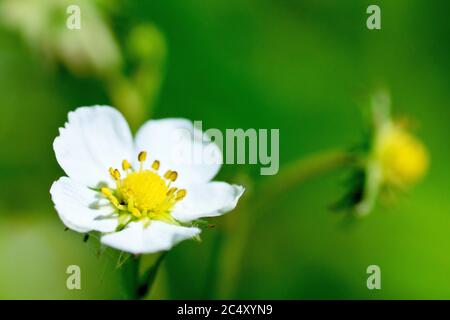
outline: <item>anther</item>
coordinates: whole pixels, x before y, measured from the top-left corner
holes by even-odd
[[[124,171],[126,171],[130,169],[131,169],[132,166],[131,165],[127,160],[123,160],[122,163],[122,167]]]
[[[175,200],[177,200],[177,201],[182,199],[186,196],[187,192],[185,189],[182,189],[178,191],[176,195]]]
[[[109,171],[110,175],[114,178],[112,179],[119,180],[121,176],[119,170],[117,169],[110,168]]]
[[[172,171],[170,170],[166,171],[166,173],[164,174],[164,178],[169,179],[170,175]]]
[[[113,196],[112,196],[108,197],[108,198],[113,205],[118,208],[122,207],[121,206],[117,198]]]
[[[138,156],[138,160],[141,162],[147,161],[146,160],[147,156],[147,152],[143,151],[141,151]]]
[[[168,198],[172,197],[177,190],[177,188],[173,187],[169,189],[167,193],[167,197],[170,197]]]
[[[178,177],[178,173],[176,171],[172,171],[168,177],[168,179],[174,182],[177,178]]]
[[[157,160],[155,160],[152,165],[152,170],[153,168],[156,172],[158,170],[160,166],[160,162]]]
[[[143,151],[141,151],[138,155],[138,159],[140,163],[140,169],[138,170],[142,171],[143,169],[144,162],[146,161],[147,157],[147,152]]]

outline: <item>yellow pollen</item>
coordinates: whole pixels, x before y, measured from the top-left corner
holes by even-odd
[[[148,170],[138,172],[129,173],[126,178],[123,179],[119,189],[119,191],[126,203],[133,203],[133,206],[140,211],[153,211],[158,209],[165,200],[168,188],[164,180],[157,174]]]

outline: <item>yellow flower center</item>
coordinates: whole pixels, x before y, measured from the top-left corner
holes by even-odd
[[[139,170],[134,170],[129,162],[125,159],[122,163],[122,168],[125,175],[123,179],[121,172],[117,169],[109,168],[110,174],[116,182],[116,189],[102,188],[101,192],[117,210],[119,214],[119,224],[124,225],[133,220],[139,219],[152,220],[161,220],[174,223],[177,222],[170,216],[170,211],[175,203],[182,200],[186,195],[186,190],[171,187],[171,183],[177,179],[178,175],[176,171],[169,170],[162,176],[157,173],[160,166],[159,160],[155,160],[150,168],[144,170],[144,164],[147,157],[147,152],[141,152],[138,157],[140,164]]]
[[[147,170],[140,172],[135,172],[128,174],[126,178],[122,180],[119,188],[119,192],[127,203],[134,202],[134,207],[141,211],[146,211],[157,210],[163,203],[166,199],[168,188],[165,181],[156,173],[149,170]]]
[[[410,184],[420,179],[426,172],[428,165],[428,156],[425,148],[421,142],[413,136],[401,128],[394,126],[386,129],[379,137],[377,148],[377,155],[381,161],[384,179],[388,182],[400,185]]]

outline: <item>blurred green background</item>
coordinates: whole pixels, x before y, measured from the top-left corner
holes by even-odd
[[[450,41],[449,2],[417,0],[378,1],[222,0],[213,1],[187,0],[133,1],[89,2],[117,41],[117,47],[123,56],[122,72],[127,76],[135,65],[127,46],[128,36],[135,26],[151,24],[157,27],[162,37],[160,69],[150,67],[153,81],[160,81],[154,97],[142,99],[154,118],[182,117],[204,121],[204,128],[280,128],[280,162],[282,167],[300,157],[323,150],[346,148],[360,141],[366,125],[362,116],[365,98],[380,84],[390,88],[395,113],[408,115],[417,122],[419,135],[430,150],[431,165],[426,178],[393,206],[379,206],[372,214],[349,225],[344,223],[344,215],[330,212],[329,207],[343,191],[344,169],[308,182],[285,194],[274,203],[275,209],[258,219],[250,219],[249,240],[241,244],[245,251],[233,283],[225,276],[226,257],[221,256],[222,248],[235,237],[245,211],[241,210],[214,220],[217,228],[203,232],[203,242],[186,241],[168,253],[150,298],[329,299],[450,299],[450,240],[449,161]],[[58,41],[51,31],[35,36],[34,44],[10,25],[1,25],[0,37],[0,298],[115,299],[125,298],[120,269],[115,268],[117,257],[111,249],[98,256],[98,242],[93,238],[84,244],[82,235],[65,230],[53,208],[49,193],[50,184],[63,174],[55,159],[52,144],[69,111],[81,105],[114,104],[103,76],[95,72],[74,72],[64,63],[56,63],[38,48],[45,41]],[[225,166],[217,178],[232,181],[239,175],[248,174],[254,183],[262,183],[258,166]],[[382,290],[369,291],[366,286],[366,267],[372,264],[381,266]],[[82,290],[66,289],[66,267],[71,264],[80,265],[82,274]],[[380,4],[382,15],[382,30],[368,30],[366,9],[369,4]],[[66,31],[90,34],[93,42],[101,41],[83,20],[86,1],[73,1],[81,7],[82,30]],[[55,28],[65,28],[66,12],[62,6],[61,19],[53,21]],[[30,20],[38,19],[43,12],[23,9]],[[55,1],[34,0],[34,4],[49,6]]]

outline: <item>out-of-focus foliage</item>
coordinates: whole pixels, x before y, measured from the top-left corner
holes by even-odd
[[[122,58],[117,44],[111,31],[97,5],[97,1],[78,0],[75,4],[80,7],[80,18],[82,29],[75,32],[66,26],[66,22],[70,13],[66,10],[75,2],[68,0],[4,0],[1,5],[1,16],[4,24],[10,28],[17,30],[24,40],[33,48],[45,54],[48,62],[59,61],[63,63],[73,72],[78,75],[87,74],[93,74],[107,76],[115,73],[122,63]]]
[[[345,172],[337,172],[304,185],[279,197],[274,209],[251,222],[249,237],[235,287],[226,292],[229,298],[450,298],[450,280],[447,275],[450,268],[450,205],[448,191],[450,153],[447,142],[450,92],[448,52],[450,25],[447,17],[450,7],[447,2],[407,1],[376,1],[382,10],[382,31],[366,29],[366,3],[359,1],[224,0],[216,1],[118,1],[110,7],[91,1],[72,1],[97,17],[94,24],[83,24],[82,31],[103,51],[89,53],[92,45],[73,48],[80,58],[86,56],[101,64],[120,53],[122,64],[118,82],[124,93],[114,97],[120,90],[94,74],[79,75],[68,62],[60,68],[51,68],[37,47],[53,46],[61,33],[76,37],[64,28],[65,7],[58,15],[50,34],[41,35],[38,42],[27,41],[23,31],[5,26],[0,29],[0,236],[0,298],[124,298],[121,274],[115,268],[117,258],[110,250],[97,258],[98,245],[94,238],[84,243],[81,235],[65,231],[53,208],[48,191],[52,182],[62,175],[53,154],[52,142],[69,111],[80,105],[109,104],[120,101],[127,106],[136,96],[146,113],[152,107],[154,117],[185,117],[204,121],[204,128],[280,128],[280,165],[316,151],[348,147],[358,142],[367,126],[362,120],[361,109],[368,109],[367,98],[380,83],[390,89],[395,115],[406,114],[418,121],[417,133],[427,146],[432,162],[425,180],[410,190],[393,206],[378,206],[369,217],[348,224],[342,215],[331,213],[328,206],[341,191]],[[203,242],[184,242],[167,255],[151,297],[166,298],[222,298],[219,252],[225,240],[234,237],[242,212],[237,212],[213,221],[217,228],[204,232]],[[10,16],[10,25],[43,20],[47,1],[34,1],[34,11],[28,6]],[[257,166],[225,166],[220,178],[247,174],[255,184],[262,182]],[[82,291],[70,291],[65,288],[66,266],[79,264],[82,271]],[[366,287],[366,267],[372,264],[380,265],[382,274],[382,291],[369,291]],[[62,50],[58,60],[64,60],[72,51]],[[29,34],[39,33],[39,27],[30,27]],[[153,89],[152,97],[141,98]],[[149,41],[138,42],[140,37],[148,37]],[[138,75],[144,69],[148,79]],[[18,1],[3,0],[0,5]]]
[[[28,46],[44,60],[48,68],[61,64],[75,76],[90,76],[100,81],[111,102],[127,116],[133,129],[141,122],[142,118],[149,115],[161,84],[166,54],[166,43],[163,35],[153,24],[124,23],[124,35],[115,35],[110,21],[119,17],[120,5],[115,1],[106,2],[102,0],[91,1],[85,0],[72,1],[66,0],[4,0],[0,5],[0,14],[4,27],[17,32]],[[76,20],[78,27],[74,29],[67,27]]]

